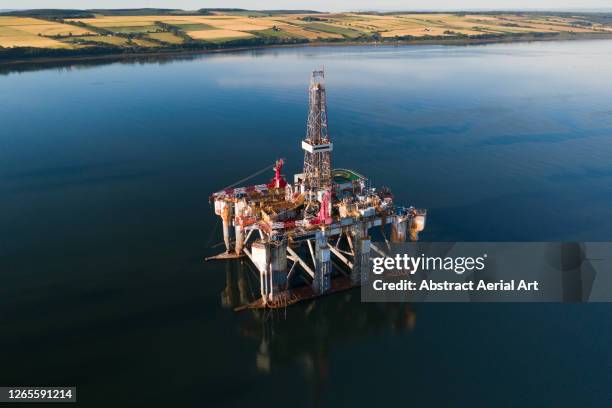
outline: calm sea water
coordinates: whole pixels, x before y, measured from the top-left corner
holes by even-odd
[[[372,404],[502,406],[609,406],[612,377],[612,308],[607,305],[442,304],[398,305],[360,304],[358,291],[332,296],[274,313],[234,313],[231,308],[258,292],[252,271],[241,262],[204,263],[202,258],[220,251],[220,229],[207,200],[209,194],[285,156],[288,176],[299,170],[303,156],[298,144],[305,131],[309,71],[324,64],[326,70],[334,166],[352,168],[394,191],[397,202],[430,209],[424,240],[505,241],[612,240],[612,40],[457,47],[430,46],[294,48],[200,56],[190,58],[4,69],[0,76],[0,385],[77,385],[79,401],[88,406],[141,406],[161,403],[170,406],[257,406],[263,404],[315,406]]]

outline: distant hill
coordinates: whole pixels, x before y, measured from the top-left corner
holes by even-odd
[[[188,14],[192,15],[201,13],[197,11],[187,11],[179,9],[139,8],[141,9],[89,9],[85,10],[71,9],[43,9],[21,10],[0,10],[0,14],[6,15],[26,17],[57,18],[94,18],[95,14],[109,16],[133,16],[156,15],[181,15]]]
[[[198,10],[198,11],[203,12],[247,12],[252,10],[250,10],[238,8],[203,8]]]
[[[282,14],[316,14],[321,12],[309,10],[251,10],[236,8],[204,8],[194,11],[178,9],[154,8],[138,8],[134,9],[87,9],[83,10],[73,9],[36,9],[28,10],[0,9],[0,14],[28,17],[59,18],[88,18],[95,17],[94,14],[109,16],[134,16],[157,15],[209,15],[215,13],[240,14],[247,14],[251,13],[260,14],[271,14],[275,15]]]
[[[187,11],[179,9],[150,8],[139,8],[137,9],[88,9],[87,11],[107,16],[123,16],[121,15],[130,16],[157,15],[165,15],[188,14],[200,14],[199,12]]]
[[[4,15],[26,17],[58,18],[88,18],[95,17],[93,13],[85,10],[67,9],[36,9],[32,10],[16,10],[1,12],[0,13]]]
[[[236,8],[203,8],[198,10],[202,14],[222,13],[235,14],[259,14],[276,15],[283,14],[287,15],[294,14],[317,14],[322,12],[310,10],[281,10],[283,9],[275,10],[252,10]]]
[[[280,9],[278,10],[260,10],[263,12],[274,14],[319,14],[323,13],[323,12],[311,10],[286,10]]]

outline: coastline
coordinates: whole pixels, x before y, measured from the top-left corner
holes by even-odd
[[[437,39],[382,41],[349,41],[327,42],[316,41],[303,43],[242,46],[213,49],[192,50],[158,50],[150,52],[143,52],[127,53],[123,52],[93,55],[83,55],[48,57],[35,57],[10,60],[0,60],[0,68],[8,68],[23,65],[41,65],[68,62],[88,62],[103,61],[112,62],[133,59],[151,58],[168,59],[206,54],[229,53],[256,50],[304,47],[357,46],[395,46],[428,45],[463,46],[510,43],[523,43],[549,41],[575,41],[612,39],[612,33],[598,33],[596,34],[584,34],[541,36],[534,35],[497,37],[493,38],[453,38],[445,40]]]

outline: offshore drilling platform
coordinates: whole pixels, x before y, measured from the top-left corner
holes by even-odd
[[[259,272],[261,298],[243,307],[258,308],[279,308],[308,299],[361,285],[368,277],[371,250],[385,257],[384,248],[371,242],[370,230],[378,226],[386,243],[385,226],[390,225],[392,242],[416,241],[425,227],[426,210],[399,206],[394,203],[392,193],[386,188],[378,190],[371,187],[368,179],[354,171],[346,169],[332,169],[331,158],[333,147],[328,130],[327,105],[323,70],[312,71],[309,92],[309,108],[306,138],[300,143],[304,153],[303,173],[296,174],[292,183],[287,182],[282,174],[283,160],[276,160],[274,178],[267,184],[230,188],[212,194],[215,212],[222,220],[225,252],[207,259],[232,259],[246,256]],[[301,276],[308,284],[294,285],[297,276]]]

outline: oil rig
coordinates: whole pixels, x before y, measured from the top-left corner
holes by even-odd
[[[294,175],[293,183],[288,183],[282,173],[284,159],[277,160],[273,168],[274,176],[269,183],[242,187],[227,188],[210,195],[215,211],[222,221],[225,252],[205,259],[232,259],[246,257],[259,273],[261,298],[242,308],[278,308],[309,299],[358,286],[368,279],[371,250],[385,257],[384,247],[371,242],[370,230],[377,227],[388,245],[385,229],[390,224],[391,242],[417,241],[419,233],[425,228],[426,210],[395,205],[390,189],[384,188],[378,190],[371,187],[368,179],[355,171],[346,169],[332,169],[331,159],[333,146],[328,130],[328,115],[323,69],[312,71],[309,89],[309,108],[306,137],[301,141],[304,157],[303,173]],[[294,284],[298,276],[302,278],[298,285]]]

